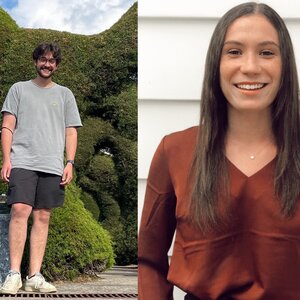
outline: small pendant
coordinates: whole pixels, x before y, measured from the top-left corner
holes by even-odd
[[[251,160],[254,160],[255,158],[254,154],[253,156],[252,154],[250,157]]]

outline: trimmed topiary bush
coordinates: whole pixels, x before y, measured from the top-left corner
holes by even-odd
[[[105,98],[101,106],[102,115],[105,120],[109,120],[118,131],[124,136],[134,141],[138,140],[137,139],[137,102],[135,96],[137,93],[137,88],[135,84],[131,84],[119,94]]]
[[[83,190],[91,194],[96,200],[100,209],[100,216],[99,220],[103,225],[112,235],[114,249],[117,264],[121,264],[136,263],[137,243],[137,178],[136,172],[137,160],[137,142],[123,136],[106,121],[89,117],[84,122],[84,127],[80,129],[78,149],[79,156],[76,163],[78,170],[78,183]],[[109,155],[102,154],[101,150],[105,150]]]
[[[94,218],[94,219],[98,221],[100,217],[100,210],[96,200],[89,194],[85,192],[82,192],[81,198],[82,202],[83,200],[84,206],[87,210],[91,212]]]
[[[66,190],[66,194],[65,203],[63,208],[56,208],[53,212],[49,229],[49,237],[44,260],[42,272],[48,280],[60,280],[73,279],[79,275],[91,271],[102,271],[110,267],[114,264],[114,256],[111,244],[111,239],[110,235],[92,216],[84,207],[83,203],[79,198],[81,190],[71,183]],[[28,248],[22,264],[28,267]]]
[[[111,156],[103,154],[98,154],[93,157],[93,158],[90,163],[89,167],[87,171],[87,176],[91,179],[97,183],[99,191],[100,190],[109,190],[112,194],[116,189],[118,181],[118,177],[115,169],[114,162]]]

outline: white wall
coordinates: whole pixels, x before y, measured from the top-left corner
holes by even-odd
[[[138,96],[138,157],[139,161],[138,174],[139,220],[141,213],[148,171],[153,154],[161,138],[166,134],[198,124],[199,116],[199,103],[206,53],[212,32],[219,18],[230,8],[246,1],[230,0],[212,0],[208,1],[192,0],[138,0],[138,56],[139,75]],[[297,60],[298,70],[300,66],[300,2],[296,0],[283,1],[279,0],[269,0],[264,2],[274,8],[285,20],[293,41]],[[177,300],[183,299],[183,293],[176,289],[174,298]]]

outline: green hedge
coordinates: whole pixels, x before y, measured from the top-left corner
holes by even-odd
[[[92,271],[102,271],[110,267],[114,264],[114,257],[111,238],[109,232],[103,229],[100,225],[84,207],[83,202],[80,200],[81,190],[73,184],[67,187],[64,207],[54,209],[52,215],[49,230],[49,236],[42,271],[46,278],[50,280],[58,280],[73,279],[79,275]],[[25,256],[23,260],[23,272],[26,272],[29,256],[27,247]]]

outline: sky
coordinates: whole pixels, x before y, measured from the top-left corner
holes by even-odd
[[[95,34],[99,33],[109,28],[118,21],[121,16],[131,7],[136,0],[50,0],[0,0],[0,5],[16,22],[21,28],[40,28],[51,29],[86,35]]]

